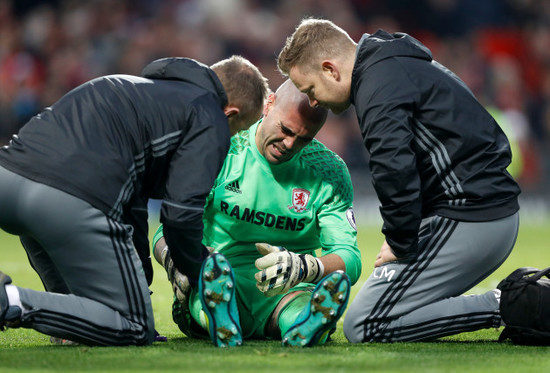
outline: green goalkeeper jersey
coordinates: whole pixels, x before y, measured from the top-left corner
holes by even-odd
[[[353,192],[349,171],[341,158],[315,139],[286,163],[271,165],[258,151],[255,140],[255,135],[260,121],[247,130],[233,136],[230,149],[223,166],[207,199],[203,220],[205,225],[203,243],[215,249],[226,256],[233,268],[236,279],[237,299],[244,338],[253,335],[263,337],[266,322],[283,295],[266,297],[257,289],[254,274],[259,271],[255,268],[255,262],[260,256],[255,247],[255,243],[262,242],[284,247],[296,253],[321,254],[335,254],[341,257],[345,264],[347,275],[354,284],[361,273],[361,260],[356,238],[356,230],[352,206]],[[301,284],[290,291],[311,287],[311,284]]]
[[[259,256],[254,243],[263,242],[284,247],[293,252],[314,254],[318,249],[322,249],[322,255],[337,254],[343,259],[347,273],[353,283],[357,282],[361,269],[360,253],[357,246],[356,231],[352,208],[353,190],[348,170],[343,160],[315,139],[289,161],[275,165],[269,164],[257,149],[255,137],[259,122],[247,131],[243,131],[232,137],[231,147],[207,201],[204,216],[205,229],[203,243],[216,249],[227,257],[235,271],[241,325],[245,336],[253,335],[261,337],[268,319],[282,296],[267,298],[255,286],[254,273],[258,272],[254,263]]]
[[[246,131],[242,131],[233,137],[228,155],[207,200],[204,216],[205,229],[203,243],[222,253],[231,261],[253,263],[260,256],[253,244],[261,242],[282,246],[296,253],[310,253],[322,247],[322,255],[337,254],[342,258],[346,266],[346,272],[353,283],[357,281],[361,270],[360,253],[357,247],[356,230],[352,209],[353,191],[348,169],[342,159],[315,139],[287,162],[276,165],[269,164],[256,148],[255,135],[260,121]]]

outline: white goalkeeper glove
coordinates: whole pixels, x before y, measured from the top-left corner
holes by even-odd
[[[169,255],[169,250],[167,244],[163,248],[159,248],[155,247],[153,251],[154,256],[158,263],[160,263],[165,269],[167,273],[168,279],[172,285],[172,287],[177,299],[180,303],[185,303],[188,301],[191,288],[188,278],[180,272],[178,271]]]
[[[255,266],[260,271],[255,274],[257,288],[267,296],[272,296],[285,293],[294,286],[302,282],[314,283],[322,278],[324,270],[322,263],[318,258],[308,254],[296,254],[280,246],[273,246],[266,243],[256,243],[256,247],[259,253],[264,255],[255,261]]]

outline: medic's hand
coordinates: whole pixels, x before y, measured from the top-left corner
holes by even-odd
[[[377,255],[375,262],[375,267],[378,267],[385,263],[395,261],[399,260],[398,259],[393,252],[386,240],[385,239],[382,245],[380,251]]]

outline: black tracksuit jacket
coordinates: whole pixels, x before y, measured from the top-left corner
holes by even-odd
[[[183,58],[168,58],[154,61],[144,69],[141,77],[125,75],[110,75],[89,81],[69,92],[53,105],[33,118],[14,136],[9,145],[0,149],[0,165],[25,177],[69,193],[88,202],[111,218],[134,226],[134,241],[150,283],[152,276],[149,251],[147,220],[147,202],[149,198],[162,199],[161,216],[166,240],[177,268],[189,275],[192,281],[197,279],[201,264],[208,252],[201,243],[203,226],[202,217],[205,200],[222,165],[230,144],[229,128],[223,109],[227,103],[227,96],[218,78],[210,68],[194,60]]]
[[[365,146],[368,152],[373,184],[381,204],[380,209],[384,224],[382,231],[397,257],[408,257],[416,255],[420,223],[423,218],[438,215],[462,221],[488,221],[512,215],[519,209],[517,198],[521,189],[505,169],[512,160],[509,142],[500,127],[459,78],[432,58],[431,52],[417,40],[403,33],[390,34],[380,30],[374,34],[365,34],[358,43],[355,63],[352,75],[351,100],[355,106]]]

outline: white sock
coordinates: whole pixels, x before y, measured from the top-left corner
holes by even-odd
[[[493,292],[498,303],[500,304],[501,290],[499,289],[494,289]]]
[[[497,301],[500,307],[501,290],[499,289],[495,289],[491,291],[494,293],[492,294],[494,294]],[[501,326],[506,326],[504,322],[501,317],[500,327]]]
[[[9,306],[18,306],[22,311],[23,313],[24,309],[24,308],[20,299],[19,291],[15,285],[7,284],[9,285],[5,285],[5,289],[7,294]]]

